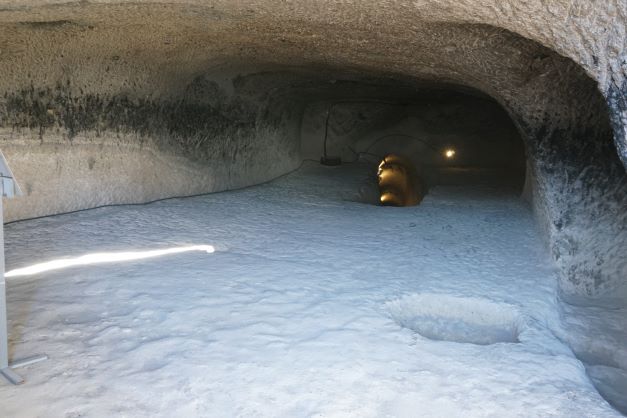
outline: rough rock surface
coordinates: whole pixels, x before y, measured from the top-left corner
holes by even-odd
[[[30,196],[8,206],[10,220],[83,208],[105,203],[138,202],[167,196],[214,191],[262,182],[295,168],[299,162],[299,124],[305,105],[313,101],[357,94],[336,85],[338,80],[418,90],[421,83],[467,87],[491,96],[506,109],[526,142],[535,209],[562,275],[562,287],[568,294],[627,296],[625,253],[627,249],[627,178],[627,0],[525,1],[432,0],[359,2],[305,1],[274,2],[177,0],[166,4],[147,1],[0,0],[0,120],[2,144]],[[369,95],[366,86],[358,94]]]
[[[625,310],[593,331],[615,327],[624,332],[593,333],[575,317],[565,322],[560,315],[551,262],[543,248],[528,207],[512,191],[488,187],[436,187],[419,206],[400,209],[360,204],[348,200],[370,169],[360,164],[329,167],[307,161],[299,171],[267,184],[229,193],[171,200],[140,207],[113,207],[8,225],[5,236],[8,245],[9,297],[13,357],[45,351],[52,359],[20,370],[28,383],[18,388],[0,383],[0,401],[4,417],[226,417],[516,417],[619,417],[594,389],[584,367],[564,341],[584,360],[594,354],[595,376],[627,363]],[[99,252],[102,261],[123,247],[140,255],[157,250],[180,250],[189,245],[216,244],[216,252],[188,251],[131,261],[79,265],[22,276],[13,275],[23,267],[31,270],[34,258],[55,259]]]

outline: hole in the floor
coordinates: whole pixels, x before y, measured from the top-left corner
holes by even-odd
[[[428,339],[485,345],[500,343],[517,343],[519,334],[518,327],[519,318],[515,309],[508,305],[500,304],[481,299],[471,298],[463,298],[445,295],[427,294],[418,294],[409,296],[387,303],[388,310],[395,321],[401,326],[409,329]]]

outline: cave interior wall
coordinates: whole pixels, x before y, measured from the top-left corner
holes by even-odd
[[[627,299],[627,219],[626,162],[627,90],[625,60],[624,11],[619,0],[597,5],[598,22],[591,22],[585,8],[569,10],[570,22],[554,20],[564,2],[554,2],[552,10],[535,10],[534,23],[522,18],[528,10],[507,11],[497,4],[485,10],[502,10],[495,15],[469,13],[466,2],[430,4],[419,10],[404,2],[378,10],[343,10],[337,3],[310,15],[299,9],[307,5],[254,7],[226,2],[149,5],[140,3],[31,5],[12,2],[0,10],[0,137],[2,148],[28,196],[7,203],[8,221],[109,204],[142,202],[161,198],[237,188],[266,181],[297,168],[304,156],[319,156],[312,141],[301,142],[301,127],[317,104],[336,100],[383,96],[399,100],[429,84],[460,86],[489,96],[505,110],[525,142],[533,208],[558,269],[564,294]],[[602,35],[589,29],[602,24],[610,29]],[[358,91],[340,85],[360,84]]]

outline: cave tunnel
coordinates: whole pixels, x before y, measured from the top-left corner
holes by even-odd
[[[525,183],[526,157],[525,145],[516,127],[505,110],[488,96],[464,87],[451,85],[425,85],[398,87],[398,95],[390,94],[394,87],[384,82],[376,89],[366,89],[364,84],[334,80],[333,87],[334,92],[345,91],[345,98],[312,102],[305,108],[301,126],[301,158],[314,160],[319,157],[325,165],[360,162],[372,164],[374,173],[386,155],[400,155],[415,174],[417,184],[421,190],[420,195],[426,194],[429,187],[440,185],[491,185],[508,186],[521,192]],[[360,201],[378,204],[379,200],[373,183],[362,188]],[[370,96],[360,98],[361,92],[368,92]]]
[[[522,201],[531,212],[542,243],[540,252],[555,270],[556,309],[565,319],[561,329],[580,330],[578,335],[552,330],[585,365],[589,378],[615,409],[627,411],[623,389],[627,388],[627,333],[603,328],[602,309],[619,318],[627,307],[627,80],[625,39],[626,3],[622,0],[606,3],[530,2],[513,7],[508,1],[481,8],[476,2],[434,1],[349,4],[344,2],[244,2],[185,0],[176,3],[51,1],[0,1],[0,146],[25,195],[4,202],[9,267],[24,264],[29,245],[11,241],[12,227],[21,230],[33,219],[111,205],[140,204],[172,198],[246,189],[308,169],[342,182],[344,170],[365,168],[363,179],[347,188],[344,201],[378,203],[374,181],[378,164],[386,154],[399,154],[411,160],[425,184],[426,202],[441,189],[461,193],[474,187],[490,187]],[[372,208],[378,216],[407,216],[394,208]],[[32,233],[46,234],[48,224],[37,224]],[[562,415],[580,413],[576,405]]]

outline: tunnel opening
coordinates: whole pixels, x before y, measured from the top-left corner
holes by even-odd
[[[393,154],[388,154],[382,159],[378,165],[377,174],[377,180],[379,191],[379,201],[382,206],[413,206],[418,205],[423,199],[427,189],[422,184],[422,180],[417,174],[416,169],[412,163],[408,158]]]
[[[394,155],[404,159],[401,170],[413,172],[403,182],[421,198],[411,198],[411,205],[417,204],[430,188],[440,186],[500,186],[522,194],[525,182],[526,152],[524,143],[515,125],[505,110],[495,101],[483,94],[454,86],[444,87],[422,87],[408,94],[406,87],[402,101],[389,96],[319,101],[310,104],[304,109],[301,133],[301,150],[303,158],[315,160],[319,155],[322,164],[361,163],[370,165],[373,175],[369,183],[361,186],[357,200],[365,203],[406,206],[393,198],[382,198],[380,170],[386,156]],[[363,84],[347,82],[343,94],[358,98]],[[389,84],[378,87],[383,94],[393,88]]]
[[[602,380],[623,382],[622,374],[627,367],[623,333],[595,325],[610,308],[622,313],[627,306],[627,191],[625,129],[626,85],[620,49],[606,53],[595,48],[608,42],[591,39],[561,43],[583,32],[541,31],[542,25],[518,26],[507,19],[482,18],[461,8],[454,14],[383,8],[361,14],[338,4],[323,11],[319,21],[309,21],[292,4],[245,10],[231,1],[213,6],[166,4],[151,8],[144,4],[76,5],[69,3],[40,9],[8,6],[0,11],[0,91],[0,138],[4,152],[27,196],[6,203],[6,221],[16,221],[109,205],[135,203],[237,189],[262,184],[302,168],[305,159],[328,164],[310,176],[312,190],[321,183],[344,180],[339,173],[350,165],[367,167],[368,178],[349,187],[358,197],[347,199],[380,205],[377,170],[384,157],[396,154],[411,161],[426,195],[445,186],[460,193],[465,187],[486,186],[519,194],[531,205],[547,254],[555,265],[560,303],[567,302],[564,317],[576,316],[580,321],[555,321],[555,332],[591,370],[598,387],[610,387]],[[376,208],[380,217],[370,219],[377,226],[395,218],[407,228],[386,224],[392,236],[420,236],[407,211]],[[455,244],[440,235],[440,242],[395,248],[409,260],[418,258],[425,247],[438,244],[442,253]],[[371,256],[354,243],[353,266]],[[335,205],[320,194],[309,206]],[[304,195],[286,188],[278,192],[305,201]],[[346,209],[347,213],[363,214],[366,204]],[[299,233],[291,212],[283,221]],[[312,231],[312,235],[331,246],[338,243]],[[557,4],[549,7],[551,19],[562,12]],[[436,221],[444,214],[459,216],[445,210],[430,213]],[[383,30],[371,30],[383,20],[391,23]],[[547,284],[537,286],[552,286],[553,274],[544,272]],[[245,218],[235,207],[232,212],[244,226]],[[275,196],[253,195],[258,202]],[[490,222],[499,225],[499,218],[486,215]],[[463,249],[481,254],[480,246]],[[210,203],[206,214],[222,203]],[[608,368],[619,370],[610,380]],[[536,16],[536,10],[526,10],[525,15]]]

